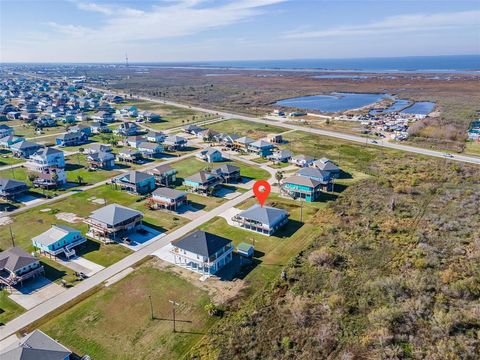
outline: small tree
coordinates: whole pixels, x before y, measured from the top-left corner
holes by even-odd
[[[77,178],[78,185],[79,183],[80,185],[83,183],[83,179],[82,176],[78,175]]]
[[[280,182],[283,178],[284,176],[282,171],[278,171],[275,173],[275,177],[276,179],[278,184],[280,184]]]
[[[204,306],[205,311],[207,312],[209,316],[214,316],[218,314],[218,309],[215,304],[211,303],[209,303]]]
[[[36,174],[30,173],[29,172],[28,177],[29,181],[33,184],[33,182],[39,177]]]
[[[82,153],[86,150],[82,147],[80,147],[79,150],[80,153]]]

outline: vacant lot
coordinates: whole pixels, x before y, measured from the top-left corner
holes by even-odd
[[[161,121],[154,123],[148,123],[149,127],[160,130],[168,129],[184,125],[189,123],[193,123],[214,118],[214,115],[180,107],[148,101],[139,100],[137,101],[130,101],[127,103],[119,105],[120,107],[132,105],[136,106],[140,111],[143,110],[149,111],[161,115]]]
[[[66,131],[66,130],[65,126],[61,125],[54,127],[43,128],[40,133],[37,134],[36,130],[35,132],[35,127],[29,125],[23,124],[25,125],[18,126],[14,128],[15,132],[15,135],[20,136],[27,138],[32,138],[40,136],[54,135],[62,133]]]
[[[281,133],[287,130],[286,129],[266,124],[265,125],[249,122],[244,120],[234,119],[231,119],[214,124],[207,125],[208,128],[221,132],[232,134],[236,134],[240,136],[247,136],[256,139],[265,138],[268,134],[277,133]]]
[[[152,260],[124,279],[110,287],[102,290],[42,326],[42,330],[74,351],[82,355],[87,354],[93,359],[99,360],[124,359],[139,359],[139,353],[142,359],[178,359],[183,357],[194,343],[196,343],[216,320],[208,316],[203,307],[210,302],[207,294],[195,287],[185,280],[167,271],[162,271],[156,268]],[[172,307],[168,300],[175,300],[179,305],[176,312],[177,326],[177,333],[172,333]],[[150,296],[152,303],[154,319],[151,319]]]

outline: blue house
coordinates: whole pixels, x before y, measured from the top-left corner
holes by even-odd
[[[114,184],[122,189],[132,193],[139,194],[146,194],[151,192],[155,189],[156,185],[155,178],[153,175],[138,171],[131,171],[121,175],[112,180]]]
[[[85,133],[81,132],[68,132],[57,137],[56,140],[56,145],[63,146],[75,146],[79,145],[84,144],[88,141],[88,137]]]
[[[26,140],[22,137],[13,135],[10,135],[0,138],[0,147],[6,148],[10,148],[12,145]]]
[[[281,189],[282,193],[287,195],[295,199],[299,198],[304,200],[308,202],[312,202],[318,199],[321,194],[322,183],[316,180],[306,177],[299,176],[297,175],[293,175],[284,180]]]
[[[312,179],[321,183],[324,190],[331,190],[333,177],[331,173],[327,171],[321,170],[317,168],[302,168],[296,172],[296,175],[299,176]]]
[[[272,154],[274,146],[272,143],[262,140],[258,140],[248,145],[248,151],[251,152],[255,153],[260,156],[265,157],[269,156]]]
[[[86,238],[82,235],[80,231],[64,225],[53,225],[50,229],[32,239],[33,246],[42,253],[57,256],[62,254],[69,258],[75,255],[75,251],[74,248],[86,242]]]
[[[88,137],[90,137],[92,134],[92,130],[90,126],[82,124],[78,124],[78,125],[73,126],[67,131],[70,132],[79,132],[83,133]]]

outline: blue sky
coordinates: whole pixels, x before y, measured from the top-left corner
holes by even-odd
[[[315,58],[338,58],[430,55],[480,54],[480,1],[402,0],[230,0],[87,1],[79,0],[33,1],[19,0],[0,0],[0,62],[122,62],[126,52],[131,62],[155,61],[160,62],[177,61],[237,60]]]

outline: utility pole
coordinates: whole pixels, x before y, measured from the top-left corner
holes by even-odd
[[[151,316],[151,320],[154,320],[153,306],[151,294],[147,297],[149,297],[150,308]]]
[[[301,197],[300,202],[301,203],[300,210],[300,221],[303,222],[303,200]]]
[[[180,305],[173,300],[169,300],[169,301],[172,305],[173,317],[173,331],[175,334],[176,330],[176,325],[175,314],[176,306]]]
[[[9,229],[12,243],[12,246],[15,247],[15,243],[14,236],[11,225],[9,225]]]

